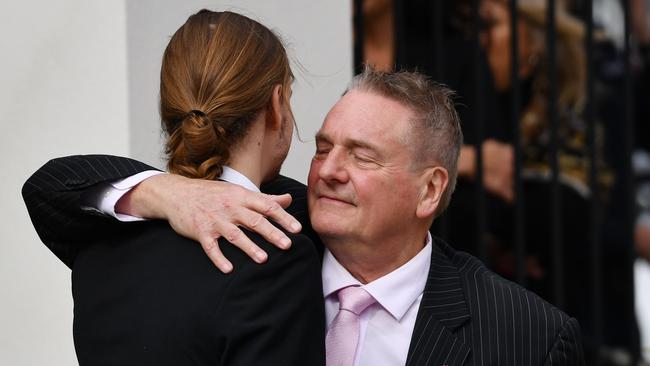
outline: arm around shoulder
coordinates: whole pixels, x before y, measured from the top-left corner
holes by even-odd
[[[83,200],[86,194],[100,183],[114,181],[153,168],[145,164],[131,159],[106,155],[78,155],[52,159],[40,168],[27,180],[22,189],[22,195],[34,226],[41,239],[66,265],[71,266],[77,250],[77,243],[89,240],[92,234],[95,238],[103,233],[109,220],[83,208]]]

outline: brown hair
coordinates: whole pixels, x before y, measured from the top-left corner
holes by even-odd
[[[216,12],[202,10],[188,18],[172,37],[164,53],[161,70],[160,95],[160,111],[163,130],[166,136],[165,151],[168,158],[168,168],[170,172],[194,178],[216,179],[221,175],[223,165],[228,163],[232,147],[242,141],[256,115],[269,105],[274,87],[279,84],[283,86],[283,98],[288,101],[287,89],[293,77],[285,49],[278,36],[261,24],[244,16],[230,12]]]
[[[415,72],[384,72],[376,71],[367,66],[364,71],[353,78],[348,89],[372,92],[390,98],[407,106],[414,112],[413,125],[408,134],[408,142],[413,150],[413,168],[434,161],[446,169],[449,176],[449,181],[446,189],[441,198],[439,207],[436,211],[436,216],[440,215],[448,205],[456,184],[458,160],[463,139],[459,118],[452,99],[454,92],[443,85],[434,82],[426,76]]]

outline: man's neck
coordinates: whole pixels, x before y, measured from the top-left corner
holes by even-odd
[[[255,162],[259,162],[259,160],[255,160],[252,156],[250,161],[246,162],[246,164],[240,164],[236,161],[231,161],[228,166],[240,173],[250,180],[255,186],[259,188],[261,184],[262,179],[262,175],[260,173],[260,168],[255,168]]]
[[[321,238],[327,247],[341,265],[354,277],[362,283],[366,284],[384,276],[405,264],[419,253],[426,244],[427,230],[419,230],[419,232],[392,239],[386,238],[369,243],[335,238]]]
[[[259,188],[261,184],[264,174],[262,160],[262,138],[259,129],[264,124],[258,123],[253,123],[250,130],[247,134],[246,138],[231,151],[228,166],[242,174]]]

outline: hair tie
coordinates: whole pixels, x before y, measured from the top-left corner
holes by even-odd
[[[206,117],[206,114],[203,112],[199,110],[192,110],[190,111],[189,111],[186,117],[193,115],[200,117]]]

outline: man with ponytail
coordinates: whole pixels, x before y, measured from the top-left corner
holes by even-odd
[[[202,242],[211,257],[227,255],[230,261],[220,263],[227,268],[234,263],[238,271],[225,275],[205,256],[201,246],[178,234],[164,221],[147,221],[118,226],[106,217],[82,214],[78,219],[68,220],[65,212],[56,212],[61,205],[84,211],[87,199],[84,189],[101,196],[110,185],[99,184],[117,168],[120,172],[115,178],[124,178],[148,167],[139,163],[116,163],[105,157],[93,157],[106,168],[93,168],[81,157],[52,160],[29,179],[23,188],[23,195],[36,230],[48,247],[72,269],[74,308],[74,337],[77,356],[80,365],[324,365],[324,314],[318,255],[311,241],[304,235],[283,233],[279,240],[288,237],[293,243],[291,250],[281,250],[257,233],[246,232],[246,240],[255,244],[261,266],[223,238],[216,246],[214,236]],[[277,36],[261,24],[235,13],[202,10],[188,19],[172,37],[165,51],[161,69],[160,108],[169,171],[183,177],[227,181],[247,190],[259,192],[260,185],[276,176],[289,149],[294,122],[290,107],[292,75],[285,49]],[[138,196],[129,194],[119,202],[122,209],[137,208]],[[283,231],[260,224],[257,231],[263,230],[271,240]],[[84,180],[57,179],[71,172]],[[133,212],[144,217],[157,217],[154,211]]]

